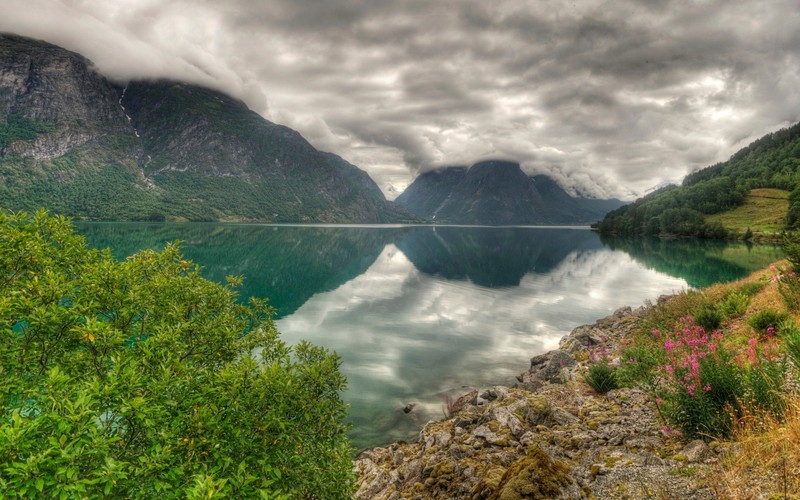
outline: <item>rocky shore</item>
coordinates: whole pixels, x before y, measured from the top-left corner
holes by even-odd
[[[529,369],[518,377],[519,382],[511,387],[498,386],[466,394],[449,406],[449,419],[426,423],[415,443],[396,443],[362,452],[354,462],[359,477],[357,499],[437,498],[512,499],[535,498],[715,498],[714,492],[703,479],[726,450],[724,446],[696,441],[684,443],[665,433],[654,404],[645,392],[635,389],[617,389],[602,395],[595,394],[582,379],[588,368],[589,347],[602,343],[612,350],[631,333],[648,308],[644,307],[635,310],[625,307],[591,325],[580,326],[561,340],[559,349],[533,358]]]

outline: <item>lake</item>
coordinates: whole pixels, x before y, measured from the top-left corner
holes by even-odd
[[[94,247],[110,247],[119,260],[144,248],[162,249],[166,243],[180,239],[185,255],[204,267],[203,276],[221,282],[228,274],[245,276],[241,296],[269,297],[282,338],[292,344],[303,338],[336,351],[342,357],[342,370],[350,384],[343,398],[351,405],[352,441],[359,448],[412,439],[427,420],[441,417],[446,397],[455,397],[471,389],[515,382],[515,376],[527,369],[531,357],[557,347],[559,339],[578,325],[590,323],[625,305],[636,307],[661,295],[740,278],[783,257],[779,247],[710,241],[602,238],[589,230],[578,228],[411,226],[309,226],[222,224],[76,223],[76,228]],[[410,414],[402,412],[407,403],[416,405]]]

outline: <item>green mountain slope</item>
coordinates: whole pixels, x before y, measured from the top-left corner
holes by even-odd
[[[694,236],[718,238],[729,235],[719,220],[709,219],[706,215],[717,214],[741,206],[753,188],[772,188],[790,191],[788,211],[785,222],[787,228],[796,228],[800,223],[800,123],[791,127],[766,135],[734,154],[728,161],[711,166],[687,176],[681,186],[671,186],[652,193],[630,204],[609,213],[597,226],[602,233],[613,234],[633,234]]]
[[[220,92],[177,82],[131,82],[123,87],[110,82],[83,57],[50,44],[11,35],[0,35],[0,207],[13,210],[33,210],[42,206],[52,211],[80,218],[108,220],[240,220],[282,222],[397,222],[418,219],[387,200],[367,174],[336,155],[318,151],[296,131],[263,119],[243,103]]]

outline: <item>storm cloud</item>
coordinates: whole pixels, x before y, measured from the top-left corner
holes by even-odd
[[[661,183],[680,180],[686,173],[722,160],[757,137],[800,120],[800,14],[795,0],[745,1],[706,0],[575,2],[496,0],[490,5],[478,0],[405,1],[297,0],[4,0],[0,8],[0,30],[38,38],[81,53],[93,60],[102,72],[117,80],[172,77],[210,86],[237,96],[266,118],[296,128],[316,147],[334,152],[368,171],[390,198],[406,187],[421,170],[491,158],[516,159],[531,173],[550,173],[570,191],[592,196],[632,198]]]

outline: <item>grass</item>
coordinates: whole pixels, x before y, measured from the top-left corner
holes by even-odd
[[[781,421],[768,415],[748,415],[736,421],[734,437],[738,448],[735,452],[726,455],[717,470],[717,480],[714,482],[716,497],[726,499],[759,498],[797,498],[800,493],[800,419],[800,398],[796,395],[787,399],[787,408]],[[756,481],[752,478],[769,478],[769,480]]]
[[[784,228],[786,215],[789,207],[788,192],[780,189],[761,188],[751,190],[745,200],[744,204],[731,210],[717,214],[707,216],[706,221],[711,223],[718,222],[729,231],[733,231],[739,234],[744,234],[748,228],[753,232],[754,237],[761,235],[766,236],[779,234]]]

